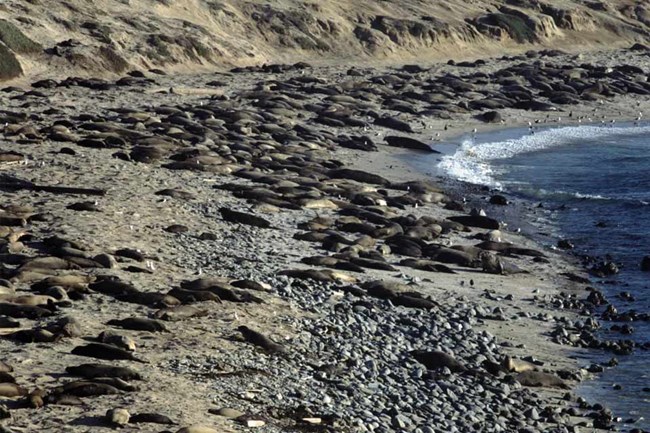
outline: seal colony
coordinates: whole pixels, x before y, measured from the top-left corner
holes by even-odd
[[[431,138],[477,127],[476,121],[548,122],[570,109],[574,120],[612,114],[622,118],[647,108],[647,52],[620,50],[607,57],[579,58],[552,50],[467,64],[340,71],[301,63],[270,68],[243,68],[217,75],[222,89],[215,95],[212,75],[177,78],[137,71],[115,81],[90,78],[49,79],[2,89],[2,175],[0,315],[2,357],[0,365],[3,431],[84,431],[98,427],[157,432],[300,431],[418,432],[568,432],[585,428],[610,429],[617,419],[609,410],[566,391],[589,374],[560,345],[609,351],[620,356],[639,348],[629,340],[600,341],[595,334],[601,298],[563,257],[529,242],[492,216],[495,207],[509,204],[505,197],[482,201],[484,211],[470,208],[432,179],[402,170],[375,169],[378,161],[390,161],[392,149],[432,152]]]

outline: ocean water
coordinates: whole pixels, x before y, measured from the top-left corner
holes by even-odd
[[[620,312],[632,310],[643,313],[650,312],[650,273],[640,271],[641,257],[650,254],[650,123],[638,125],[629,124],[618,127],[600,126],[570,126],[537,130],[532,134],[526,129],[507,130],[473,137],[463,137],[457,142],[442,147],[446,155],[436,161],[438,168],[444,175],[467,182],[497,188],[528,204],[528,209],[534,209],[534,223],[538,232],[553,234],[547,239],[548,247],[559,238],[567,239],[575,245],[575,252],[592,256],[609,257],[620,266],[620,274],[604,279],[593,278],[593,284],[603,290],[609,300]],[[650,351],[637,350],[630,356],[617,356],[620,366],[605,370],[596,380],[583,382],[577,392],[591,402],[600,402],[612,409],[615,415],[634,422],[619,425],[623,430],[634,428],[650,430],[650,392],[642,390],[650,386]],[[635,328],[633,335],[622,335],[611,330],[612,322],[602,322],[601,337],[614,339],[629,338],[642,343],[650,341],[650,322],[627,323]],[[581,359],[584,363],[604,361],[611,358],[611,354],[594,351],[593,359]],[[633,302],[626,301],[617,296],[624,291],[629,292],[637,299]],[[614,390],[614,383],[623,387],[619,390]]]

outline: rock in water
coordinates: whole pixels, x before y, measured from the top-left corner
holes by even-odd
[[[640,265],[641,267],[641,271],[646,272],[650,272],[650,255],[648,255],[643,258]]]
[[[619,269],[617,265],[610,261],[604,261],[595,265],[590,269],[591,273],[598,277],[603,278],[607,276],[615,275],[619,273]]]

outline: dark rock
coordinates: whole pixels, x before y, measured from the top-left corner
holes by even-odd
[[[650,47],[646,45],[640,43],[636,43],[630,47],[630,50],[639,51],[650,51]]]
[[[465,212],[465,209],[462,203],[455,201],[450,201],[445,204],[444,209],[456,211]]]
[[[184,233],[189,231],[189,229],[187,226],[176,224],[169,226],[164,229],[166,232],[173,233]]]
[[[640,268],[641,266],[641,271],[646,272],[650,272],[650,255],[646,256],[641,260]]]
[[[602,278],[602,277],[614,275],[619,273],[619,269],[617,265],[610,261],[605,261],[595,265],[591,268],[591,272],[595,275]]]
[[[507,198],[502,195],[496,194],[491,197],[489,201],[490,204],[499,205],[508,205],[508,201]]]

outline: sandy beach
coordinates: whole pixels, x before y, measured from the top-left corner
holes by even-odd
[[[572,295],[583,302],[590,295],[583,271],[565,255],[538,245],[493,216],[497,208],[479,196],[460,198],[398,156],[407,149],[386,145],[386,137],[397,136],[402,146],[436,145],[452,138],[506,127],[627,121],[650,112],[648,94],[618,91],[622,81],[631,89],[647,89],[646,53],[622,50],[532,58],[552,85],[563,86],[566,77],[579,77],[583,90],[561,96],[529,87],[531,100],[544,105],[545,111],[472,103],[498,100],[499,88],[516,84],[496,81],[523,60],[487,59],[485,66],[422,65],[422,70],[401,67],[364,68],[360,76],[336,66],[285,66],[276,70],[184,75],[134,74],[111,80],[52,77],[35,82],[24,78],[8,83],[0,95],[3,104],[0,173],[2,188],[2,317],[3,384],[2,429],[13,432],[165,431],[195,433],[254,431],[411,432],[483,431],[552,432],[598,431],[614,424],[611,412],[574,396],[570,389],[590,376],[582,358],[592,325],[576,308],[555,309],[554,302]],[[125,367],[129,372],[82,373],[71,368],[88,363]],[[495,111],[501,119],[487,124],[478,118]],[[132,325],[114,322],[128,318],[149,319]],[[597,79],[600,68],[619,71]],[[606,82],[608,90],[590,88],[597,81]],[[486,216],[470,213],[480,203]]]

